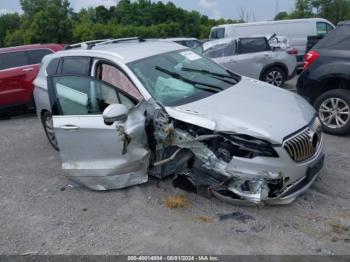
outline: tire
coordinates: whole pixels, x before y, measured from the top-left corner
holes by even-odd
[[[324,132],[334,135],[345,135],[350,133],[350,91],[343,89],[335,89],[327,92],[323,94],[315,100],[314,106],[318,113],[319,117],[321,121]]]
[[[274,85],[278,87],[282,87],[286,80],[287,76],[285,71],[279,67],[273,67],[269,68],[264,72],[262,80],[270,84]]]
[[[52,115],[50,112],[46,111],[42,116],[42,122],[45,133],[49,142],[54,149],[54,150],[59,151],[59,149],[55,135],[53,127],[52,116]]]

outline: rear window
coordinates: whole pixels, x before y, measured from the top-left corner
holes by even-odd
[[[229,43],[219,44],[210,48],[204,52],[204,55],[208,56],[210,58],[217,58],[222,57],[233,56],[235,53],[235,41],[233,41]]]
[[[270,47],[268,43],[266,38],[240,38],[238,42],[238,53],[241,54],[259,52],[266,51],[270,50]]]
[[[215,28],[213,29],[212,29],[210,38],[213,39],[220,39],[225,37],[225,28]]]
[[[36,50],[28,51],[27,53],[31,63],[34,64],[40,64],[43,57],[54,52],[50,51],[52,50],[46,49],[38,49]]]
[[[346,25],[344,25],[338,27],[325,36],[322,40],[315,45],[314,49],[325,49],[346,50],[350,50],[350,26]]]
[[[0,70],[1,70],[18,67],[23,66],[30,64],[28,60],[28,58],[25,52],[23,51],[19,51],[21,52],[16,52],[6,53],[0,54]]]

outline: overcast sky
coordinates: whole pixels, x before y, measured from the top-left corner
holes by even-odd
[[[176,5],[188,10],[195,10],[214,18],[226,18],[239,19],[243,9],[246,16],[248,15],[249,21],[260,21],[273,19],[277,11],[290,11],[294,6],[295,0],[171,0]],[[72,6],[75,10],[79,10],[85,7],[103,5],[108,6],[115,5],[118,0],[70,0]],[[8,12],[21,11],[19,0],[0,0],[0,14]],[[162,0],[162,2],[168,2],[169,0]]]

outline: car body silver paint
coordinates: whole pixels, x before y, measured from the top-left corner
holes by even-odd
[[[94,190],[104,190],[124,188],[130,186],[144,183],[148,181],[147,171],[149,164],[149,154],[147,139],[145,131],[144,102],[131,110],[125,123],[117,122],[109,126],[105,124],[102,115],[64,116],[53,116],[54,128],[57,140],[60,148],[60,152],[62,163],[62,167],[66,176],[72,180]],[[76,130],[66,130],[65,126],[73,126],[80,127]],[[126,135],[129,142],[125,144]]]
[[[273,86],[266,83],[245,77],[242,77],[241,81],[234,86],[223,91],[208,97],[191,103],[176,107],[166,107],[168,114],[173,118],[203,127],[211,130],[223,132],[241,133],[264,139],[274,144],[281,144],[285,137],[308,125],[314,117],[316,113],[312,106],[304,99],[298,95],[288,91]]]
[[[284,49],[280,49],[273,51],[268,51],[258,52],[243,54],[235,54],[231,56],[227,56],[215,58],[212,58],[212,60],[221,65],[232,71],[242,75],[256,79],[260,79],[264,70],[277,64],[281,64],[285,65],[288,70],[287,74],[287,78],[291,76],[294,72],[297,66],[296,56],[288,54]],[[217,45],[228,44],[237,39],[233,38],[225,38],[223,39],[210,41],[204,44],[204,51]]]
[[[306,175],[307,170],[320,160],[322,156],[322,142],[317,152],[313,157],[301,163],[294,162],[281,145],[285,137],[310,124],[315,114],[314,110],[303,98],[289,92],[250,78],[243,77],[239,83],[226,90],[201,100],[188,104],[176,107],[165,107],[165,113],[171,118],[218,132],[223,132],[244,134],[267,140],[275,145],[274,149],[279,154],[279,158],[257,157],[250,159],[234,157],[230,163],[225,163],[217,158],[214,153],[198,140],[192,138],[181,130],[174,130],[175,134],[193,139],[186,144],[177,140],[176,135],[171,142],[179,147],[189,148],[208,170],[222,174],[228,177],[263,179],[275,178],[277,173],[289,178],[289,184],[296,183]],[[54,122],[59,142],[68,151],[61,153],[63,165],[66,174],[73,180],[95,190],[104,190],[122,188],[147,182],[150,155],[148,148],[144,125],[144,111],[151,109],[162,109],[153,100],[141,83],[128,67],[126,61],[161,53],[184,49],[180,45],[161,42],[156,45],[164,45],[157,52],[152,46],[152,52],[146,52],[151,47],[141,48],[145,53],[138,52],[134,54],[124,45],[124,52],[118,52],[119,44],[114,44],[103,50],[75,50],[59,52],[44,58],[43,65],[35,82],[36,88],[34,93],[37,104],[38,116],[43,109],[50,110],[46,79],[47,75],[45,69],[48,63],[53,57],[70,56],[89,56],[98,59],[105,59],[119,66],[128,74],[145,98],[129,115],[125,124],[117,123],[111,126],[105,126],[102,116],[54,116]],[[83,126],[91,129],[93,139],[86,139],[85,143],[91,145],[89,149],[82,147],[73,147],[75,140],[73,135],[74,131],[60,130],[60,126],[73,123],[72,119]],[[292,202],[296,196],[305,191],[315,179],[310,183],[290,196],[271,199],[263,199],[261,203],[284,204]],[[123,133],[131,137],[131,142],[127,146],[127,153],[123,156]],[[231,202],[240,203],[244,202],[231,199]]]

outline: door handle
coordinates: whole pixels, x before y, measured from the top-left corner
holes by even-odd
[[[31,67],[32,68],[26,68],[21,71],[26,72],[32,71],[35,69]]]
[[[63,125],[65,126],[61,126],[60,128],[65,130],[70,131],[78,130],[80,128],[78,126],[72,125]]]

